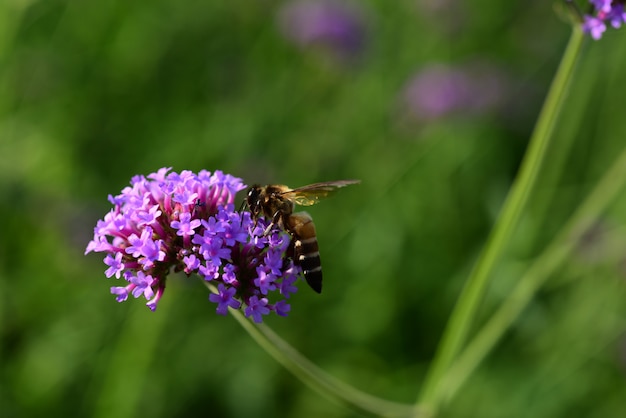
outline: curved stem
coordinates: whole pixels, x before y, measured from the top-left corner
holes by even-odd
[[[542,255],[531,266],[501,306],[471,342],[455,363],[451,367],[442,382],[439,397],[447,399],[451,398],[490,351],[531,300],[535,293],[551,274],[569,255],[583,236],[593,225],[601,213],[622,189],[626,181],[626,148],[604,175],[592,192],[570,219],[559,235],[552,242]]]
[[[417,417],[422,414],[416,412],[412,405],[392,402],[365,393],[335,378],[322,370],[282,339],[267,326],[263,324],[254,324],[243,316],[240,310],[229,308],[231,314],[257,343],[271,356],[293,374],[314,390],[329,398],[362,411],[383,417]],[[207,282],[203,282],[214,293],[218,292],[214,286]]]
[[[563,57],[549,91],[538,119],[519,173],[504,204],[499,217],[488,239],[486,246],[470,276],[452,313],[433,363],[427,375],[416,407],[425,406],[433,413],[438,409],[437,400],[441,399],[440,392],[442,388],[441,383],[451,364],[464,344],[485,290],[489,276],[496,262],[504,251],[526,205],[529,195],[535,184],[549,145],[553,130],[563,104],[567,95],[568,89],[583,40],[582,30],[575,26]]]

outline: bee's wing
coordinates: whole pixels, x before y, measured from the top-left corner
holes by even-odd
[[[295,204],[303,206],[308,206],[316,204],[319,200],[331,195],[340,188],[350,185],[360,183],[360,180],[341,180],[337,181],[331,181],[311,184],[282,192],[281,196],[294,202]]]

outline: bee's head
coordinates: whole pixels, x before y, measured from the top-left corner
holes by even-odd
[[[248,206],[253,216],[253,217],[257,217],[260,213],[262,208],[261,207],[260,197],[261,191],[261,186],[257,185],[252,185],[248,191],[246,199],[247,206]]]

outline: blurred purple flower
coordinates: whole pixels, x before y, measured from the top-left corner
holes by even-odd
[[[489,112],[499,107],[505,100],[508,87],[502,75],[494,68],[487,65],[459,67],[453,67],[442,64],[432,64],[422,69],[408,82],[403,91],[401,99],[404,110],[410,117],[420,120],[435,120],[453,114],[477,114]]]
[[[583,16],[583,21],[582,25],[583,31],[596,40],[600,39],[607,28],[607,22],[614,28],[619,28],[622,24],[626,22],[626,13],[624,9],[625,0],[589,0],[593,9],[590,13]]]
[[[300,0],[286,3],[279,12],[278,19],[280,28],[287,39],[304,48],[311,46],[321,46],[340,59],[349,59],[359,56],[365,48],[367,27],[363,11],[354,4],[343,1],[321,0]]]
[[[237,309],[244,303],[248,306],[244,312],[256,322],[261,322],[262,316],[274,312],[284,317],[290,308],[285,300],[298,289],[292,285],[301,274],[301,270],[287,254],[291,237],[283,230],[275,229],[268,235],[263,234],[269,222],[262,218],[255,222],[248,211],[239,212],[234,210],[234,198],[237,192],[246,188],[241,179],[218,172],[201,171],[198,175],[186,170],[178,174],[165,168],[146,177],[137,175],[120,195],[108,197],[114,207],[95,227],[93,240],[89,243],[85,252],[105,252],[106,277],[122,277],[128,282],[127,286],[110,288],[118,302],[123,302],[131,295],[136,298],[143,296],[148,300],[147,306],[154,311],[165,290],[166,278],[170,271],[182,271],[189,275],[196,273],[208,281],[217,281],[218,294],[210,295],[209,300],[217,304],[216,313],[225,315],[229,307]],[[270,297],[278,300],[270,303]]]

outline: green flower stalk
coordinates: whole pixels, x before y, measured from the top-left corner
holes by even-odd
[[[489,237],[486,246],[468,280],[453,311],[434,361],[424,383],[417,405],[436,411],[439,407],[441,383],[453,361],[465,344],[494,266],[506,250],[512,235],[526,206],[529,196],[535,185],[552,137],[553,130],[566,97],[584,36],[581,28],[575,27],[564,55],[545,101],[531,139],[519,173],[503,206],[500,216]]]

